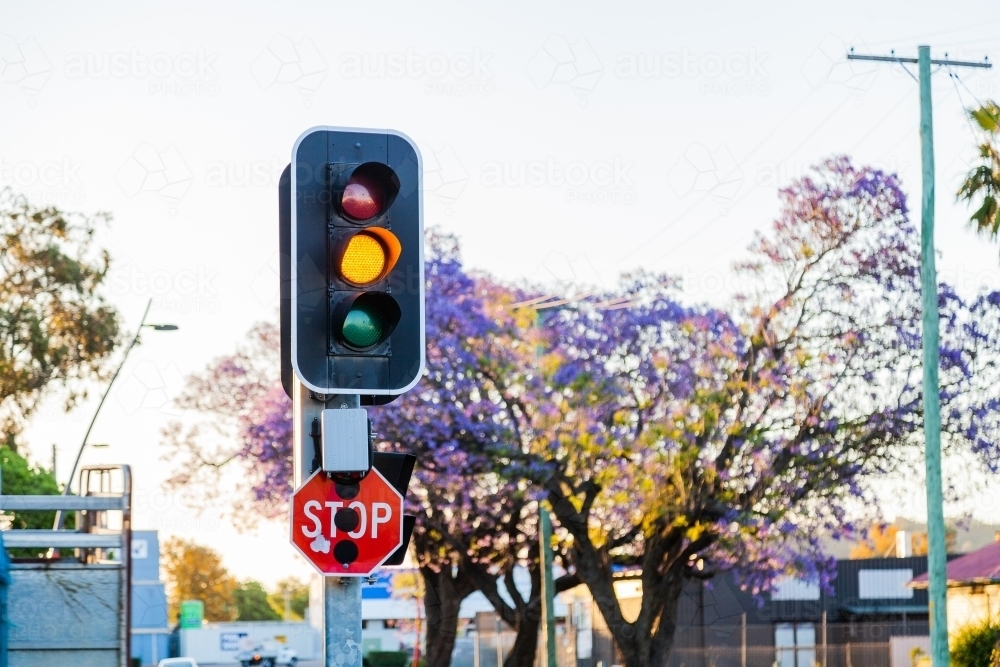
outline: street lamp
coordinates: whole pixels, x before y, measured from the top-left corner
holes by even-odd
[[[541,663],[545,667],[555,667],[557,662],[555,636],[553,555],[551,547],[552,526],[550,517],[544,501],[538,501],[539,527],[539,551],[541,587],[542,615],[541,621],[544,650]],[[513,304],[510,309],[529,308],[535,312],[534,329],[539,330],[546,325],[546,316],[592,296],[589,292],[563,299],[551,294]],[[539,361],[542,351],[540,342],[535,347],[535,355],[536,367],[540,365]]]
[[[139,341],[139,337],[143,328],[148,328],[158,331],[176,331],[179,327],[173,324],[146,324],[145,321],[153,299],[149,299],[147,305],[135,335],[125,351],[124,357],[113,375],[100,401],[88,427],[75,459],[62,495],[70,495],[71,485],[92,429],[108,394],[125,363],[131,350]],[[64,521],[63,511],[59,510],[56,514],[54,525],[55,530],[61,529]],[[94,443],[94,447],[102,446]]]

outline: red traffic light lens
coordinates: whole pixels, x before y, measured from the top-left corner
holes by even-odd
[[[382,210],[385,199],[385,188],[372,174],[360,173],[356,172],[350,179],[344,191],[342,198],[342,208],[347,215],[358,220],[367,220],[379,214]]]
[[[341,214],[351,222],[362,223],[372,220],[385,212],[392,204],[399,190],[399,180],[396,174],[388,165],[378,162],[368,162],[358,166],[351,171],[343,172],[339,178],[338,197],[335,201],[336,207]]]

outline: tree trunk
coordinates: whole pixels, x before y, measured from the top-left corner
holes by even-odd
[[[531,588],[526,600],[514,584],[514,570],[516,566],[512,564],[499,580],[495,571],[483,564],[467,559],[464,564],[475,581],[478,590],[482,592],[504,623],[516,632],[514,644],[510,652],[504,660],[503,667],[530,667],[534,662],[538,642],[541,619],[541,590],[540,571],[537,565],[538,548],[533,548],[529,553],[529,559],[534,555],[536,566],[529,569]],[[509,604],[500,594],[500,583],[507,589],[509,597],[513,604]]]
[[[673,647],[680,596],[682,592],[687,558],[678,550],[683,543],[675,539],[676,534],[644,541],[641,564],[643,569],[643,597],[639,618],[633,623],[624,619],[614,586],[612,560],[606,548],[594,546],[589,533],[588,505],[596,496],[600,487],[590,484],[583,487],[587,494],[582,512],[570,501],[559,484],[550,482],[546,485],[549,492],[549,500],[559,521],[575,538],[573,561],[577,576],[588,588],[622,656],[625,667],[665,667]],[[666,563],[668,568],[666,572],[659,574]]]
[[[520,615],[515,641],[512,649],[504,661],[504,667],[530,667],[534,664],[536,652],[538,645],[541,616],[538,604],[527,606],[526,612]]]
[[[426,667],[449,667],[457,633],[458,613],[462,600],[475,590],[468,577],[459,569],[453,578],[451,566],[443,565],[438,571],[426,565],[419,568],[425,584],[426,638],[426,652],[424,657]]]
[[[650,651],[648,662],[649,667],[666,667],[674,645],[678,618],[679,603],[684,584],[684,579],[678,575],[663,593],[663,606],[657,626],[649,643]],[[699,582],[702,586],[705,582]],[[704,627],[700,630],[704,633]]]

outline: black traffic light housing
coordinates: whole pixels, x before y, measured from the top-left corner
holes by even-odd
[[[286,395],[291,399],[294,373],[291,360],[291,314],[292,310],[291,291],[291,195],[290,191],[291,177],[291,168],[289,164],[283,171],[279,180],[279,260],[280,282],[280,360],[281,382]],[[385,405],[396,399],[397,395],[368,395],[362,394],[359,402],[363,406],[374,406]]]
[[[360,394],[363,404],[383,404],[416,385],[424,366],[424,309],[423,234],[420,155],[415,145],[405,136],[391,131],[315,128],[301,135],[293,150],[293,161],[279,183],[281,211],[283,384],[289,392],[292,372],[315,394]]]
[[[373,465],[398,492],[405,497],[407,493],[408,484],[417,458],[413,454],[380,452],[374,452],[373,457]],[[415,515],[403,515],[403,544],[382,565],[399,565],[403,563],[415,522]]]

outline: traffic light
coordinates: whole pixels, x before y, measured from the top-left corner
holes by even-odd
[[[382,404],[416,384],[422,372],[424,361],[424,316],[423,237],[420,153],[407,137],[392,131],[315,128],[304,133],[295,144],[289,172],[289,268],[291,305],[286,316],[291,322],[287,345],[292,368],[304,385],[317,394],[354,394],[377,397],[364,402]]]

